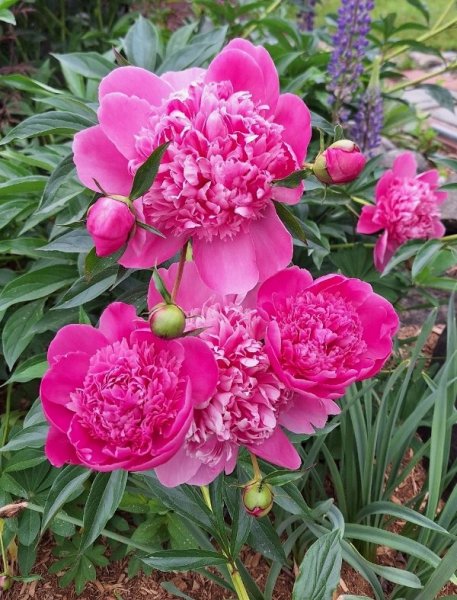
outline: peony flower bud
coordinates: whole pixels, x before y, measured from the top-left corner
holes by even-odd
[[[150,313],[149,320],[151,331],[160,338],[171,339],[181,337],[185,329],[186,319],[185,314],[180,307],[174,304],[160,303],[153,307]]]
[[[335,142],[317,156],[313,166],[314,175],[323,183],[328,184],[341,184],[350,182],[354,180],[359,176],[365,165],[366,161],[358,146],[350,140],[343,139]]]
[[[87,219],[87,229],[91,236],[95,244],[96,252],[98,256],[107,256],[119,250],[127,241],[135,222],[135,217],[131,211],[128,204],[124,201],[123,197],[101,197],[89,208]]]
[[[244,505],[247,512],[254,517],[259,518],[266,516],[270,511],[273,505],[273,499],[274,497],[271,486],[261,481],[254,481],[256,482],[246,485],[243,489],[242,496]]]

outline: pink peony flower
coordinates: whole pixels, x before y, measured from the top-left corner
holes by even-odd
[[[430,170],[416,176],[417,166],[414,155],[410,152],[405,152],[397,157],[391,170],[386,171],[377,184],[375,195],[376,204],[372,206],[364,206],[357,225],[357,233],[371,234],[384,230],[376,244],[374,254],[375,267],[382,272],[397,248],[408,240],[438,238],[444,234],[445,229],[440,220],[439,207],[447,197],[447,193],[437,191],[439,174],[437,170]]]
[[[282,423],[287,427],[299,426],[302,419],[310,420],[309,413],[302,409],[302,402],[310,398],[321,398],[329,414],[333,414],[335,406],[330,399],[340,398],[351,383],[374,376],[382,367],[392,352],[392,338],[398,328],[398,318],[391,304],[382,297],[374,293],[370,285],[357,279],[348,278],[342,275],[327,275],[313,281],[311,275],[304,269],[293,267],[276,274],[261,285],[258,294],[258,307],[269,320],[265,338],[266,350],[274,371],[287,387],[302,393],[302,397],[296,395],[294,407],[286,413]]]
[[[121,248],[127,241],[130,233],[135,223],[135,218],[126,203],[112,198],[101,197],[89,208],[87,219],[87,229],[91,236],[94,242],[97,255],[102,257],[112,254]]]
[[[329,184],[342,184],[350,182],[356,179],[360,174],[364,168],[366,161],[358,146],[353,142],[349,140],[343,139],[332,144],[320,154],[318,156],[314,164],[313,171],[317,178],[324,183]]]
[[[205,344],[196,338],[190,338],[166,342],[154,336],[143,319],[137,317],[133,306],[118,302],[108,306],[101,316],[98,329],[88,325],[67,325],[58,332],[48,348],[48,359],[50,366],[41,383],[40,394],[45,414],[51,424],[46,445],[46,454],[51,463],[58,467],[66,463],[81,464],[98,471],[121,469],[136,471],[153,468],[169,460],[181,447],[192,421],[194,404],[203,405],[214,393],[217,376],[217,369],[213,356]]]
[[[163,485],[174,486],[185,482],[198,485],[208,484],[224,469],[228,474],[235,468],[239,447],[244,446],[257,455],[275,464],[292,469],[300,467],[300,457],[280,427],[284,415],[295,394],[288,389],[273,372],[263,342],[266,324],[255,309],[237,303],[235,296],[221,296],[210,290],[201,280],[194,262],[188,262],[185,266],[183,277],[176,301],[192,318],[188,319],[188,330],[204,328],[198,337],[205,342],[216,358],[219,374],[215,392],[209,400],[195,407],[193,419],[186,437],[186,445],[169,461],[155,470]],[[175,262],[168,270],[161,269],[160,273],[167,287],[171,287],[176,276],[177,266]],[[151,282],[148,300],[148,306],[153,306],[161,299]]]
[[[274,273],[288,265],[292,257],[292,238],[276,214],[272,200],[293,204],[299,201],[304,187],[290,189],[272,186],[273,180],[282,178],[301,167],[311,135],[310,112],[298,96],[288,93],[280,95],[278,75],[271,57],[266,50],[241,39],[235,39],[213,60],[207,70],[194,68],[179,72],[168,72],[159,77],[141,68],[123,67],[115,69],[102,80],[99,90],[99,124],[76,134],[73,147],[78,176],[83,184],[96,190],[95,178],[109,194],[129,195],[135,172],[159,144],[171,141],[162,161],[158,175],[151,189],[134,203],[138,217],[165,234],[165,240],[137,227],[120,262],[127,267],[150,267],[173,256],[192,237],[194,258],[200,275],[207,285],[222,293],[245,293]]]

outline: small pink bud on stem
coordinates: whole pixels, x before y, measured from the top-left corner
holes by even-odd
[[[271,487],[268,483],[264,483],[261,479],[260,481],[255,480],[244,487],[242,493],[243,503],[247,512],[254,517],[259,518],[266,516],[270,511],[273,505],[273,501],[274,495]]]
[[[364,168],[366,161],[358,146],[351,140],[343,139],[335,142],[318,155],[312,167],[314,174],[319,181],[328,185],[349,183],[357,178]]]

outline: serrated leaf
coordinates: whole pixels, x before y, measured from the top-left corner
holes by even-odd
[[[85,469],[79,466],[71,465],[65,467],[59,472],[50,489],[44,506],[42,526],[42,533],[51,521],[69,499],[75,495],[78,491],[82,491],[82,487],[85,481],[90,477],[91,473],[90,469]]]
[[[222,565],[227,564],[227,558],[218,553],[205,550],[195,549],[190,550],[167,550],[157,552],[142,558],[143,562],[161,571],[182,571],[199,569],[204,567]]]
[[[108,473],[98,473],[95,478],[90,490],[88,498],[86,502],[83,519],[83,532],[80,543],[80,549],[84,550],[90,546],[98,537],[108,521],[114,514],[120,503],[127,483],[128,473],[122,470],[118,470]]]
[[[340,542],[341,532],[337,529],[320,537],[307,551],[300,566],[299,573],[294,586],[292,594],[292,600],[329,600],[339,583],[342,560],[342,551]]]
[[[171,142],[166,142],[156,148],[145,162],[138,169],[134,177],[131,191],[129,197],[132,201],[144,195],[152,186],[159,169],[162,158],[168,147]]]

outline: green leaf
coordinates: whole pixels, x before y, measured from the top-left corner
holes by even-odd
[[[117,266],[108,271],[104,271],[95,276],[89,281],[84,277],[77,280],[74,283],[61,299],[59,304],[55,306],[55,310],[67,309],[79,306],[97,298],[109,289],[115,283],[117,275]]]
[[[442,245],[441,241],[436,239],[431,239],[426,242],[418,251],[413,263],[411,271],[412,277],[415,280],[419,275],[435,257],[437,252],[441,249]]]
[[[44,354],[42,354],[28,359],[19,365],[11,376],[4,385],[8,383],[24,383],[42,377],[48,368],[48,364]]]
[[[174,597],[182,598],[185,600],[194,600],[194,599],[181,591],[171,582],[163,582],[159,585],[171,595]]]
[[[21,430],[12,437],[7,444],[0,448],[0,452],[17,451],[26,448],[41,448],[44,446],[49,428],[48,424],[36,424]]]
[[[3,354],[6,362],[10,370],[23,352],[32,340],[35,334],[33,329],[36,323],[42,318],[45,299],[39,301],[33,302],[21,307],[12,314],[5,323],[2,335]]]
[[[4,9],[0,9],[0,21],[13,25],[16,25],[16,20],[14,15],[10,10]]]
[[[171,142],[166,142],[156,148],[145,162],[141,166],[137,171],[134,178],[131,192],[129,198],[133,201],[146,193],[151,187],[158,172],[161,160],[168,147]]]
[[[109,73],[115,66],[114,64],[96,52],[74,52],[76,53],[62,54],[52,54],[61,64],[72,72],[91,79],[101,79]]]
[[[300,566],[299,574],[295,583],[292,594],[292,600],[329,600],[336,588],[339,582],[342,562],[341,535],[341,531],[337,529],[329,533],[323,535],[308,549]]]
[[[453,96],[449,90],[444,87],[440,85],[434,84],[424,84],[417,86],[426,90],[429,94],[439,105],[439,106],[448,110],[454,114],[455,100]]]
[[[46,176],[32,175],[30,176],[20,177],[0,184],[0,196],[3,197],[11,194],[16,195],[16,194],[37,193],[35,192],[41,193],[44,189],[47,180]]]
[[[44,506],[42,526],[41,529],[43,533],[51,521],[69,499],[74,498],[82,492],[82,487],[84,483],[91,475],[91,470],[74,465],[70,465],[65,467],[59,472],[50,489]]]
[[[309,175],[310,171],[306,169],[302,169],[294,172],[282,179],[273,180],[273,186],[279,186],[289,188],[295,188]]]
[[[283,204],[278,202],[274,202],[275,208],[278,215],[281,220],[293,236],[304,243],[306,246],[307,242],[306,235],[305,235],[301,221]]]
[[[156,267],[153,268],[152,278],[156,289],[163,299],[165,303],[169,304],[173,303],[171,295],[167,289],[161,277],[159,272]]]
[[[282,564],[286,564],[287,560],[281,540],[269,519],[259,519],[251,518],[251,530],[248,539],[250,545],[264,556],[274,561],[276,561]]]
[[[8,461],[4,471],[8,473],[22,471],[38,465],[46,461],[47,460],[42,449],[30,448],[26,448],[14,453]]]
[[[154,227],[146,223],[139,220],[136,221],[136,226],[146,230],[147,231],[165,239],[166,237],[163,233]]]
[[[168,550],[156,552],[147,557],[143,557],[142,561],[151,566],[161,571],[180,571],[193,570],[211,566],[223,565],[227,564],[227,558],[218,553],[205,550],[195,549],[189,550]]]
[[[98,257],[95,248],[92,248],[85,258],[84,267],[84,278],[89,282],[97,275],[115,266],[116,266],[118,260],[125,250],[122,248],[117,252],[106,257]]]
[[[118,470],[110,473],[98,473],[95,478],[90,490],[88,498],[85,506],[83,520],[84,526],[79,549],[84,550],[93,544],[104,528],[108,520],[113,516],[121,501],[126,485],[128,476],[128,472],[122,470]]]
[[[70,199],[79,193],[83,190],[82,186],[73,181],[72,178],[75,172],[75,166],[73,160],[73,154],[71,153],[60,162],[50,176],[45,187],[37,213],[43,215],[50,215],[58,208],[64,207]]]
[[[124,45],[127,57],[131,64],[153,71],[156,65],[156,61],[158,46],[158,33],[156,28],[151,22],[140,15],[128,32],[125,38]]]
[[[25,139],[39,135],[58,134],[72,134],[93,125],[92,121],[80,115],[62,111],[53,111],[36,114],[24,120],[14,128],[0,141],[0,146],[17,139]]]
[[[414,7],[420,12],[421,12],[428,24],[430,20],[430,13],[426,4],[420,0],[407,0],[408,4],[409,4]]]
[[[359,521],[365,517],[374,514],[390,515],[402,520],[415,524],[421,527],[433,530],[448,536],[449,534],[446,529],[420,513],[406,506],[401,506],[389,501],[376,501],[364,507],[357,515],[356,520]]]
[[[296,472],[285,470],[274,470],[263,478],[263,481],[266,482],[272,486],[282,486],[295,481],[302,479],[304,475],[304,471]]]
[[[0,86],[5,86],[14,89],[31,93],[32,94],[63,94],[63,91],[50,86],[26,76],[18,74],[0,75]]]
[[[39,249],[42,251],[56,251],[68,253],[85,253],[90,251],[94,245],[91,237],[85,228],[80,228],[68,232],[50,242],[50,243]]]
[[[167,56],[160,66],[158,73],[162,74],[168,71],[178,71],[197,66],[203,66],[207,60],[211,59],[216,54],[220,51],[224,43],[228,28],[228,26],[215,28],[205,33],[194,36],[192,40],[184,48],[180,48]]]
[[[40,530],[40,517],[38,513],[30,510],[26,510],[19,516],[18,523],[18,538],[20,543],[26,546],[30,546],[38,537]]]
[[[38,299],[49,295],[53,293],[73,281],[75,276],[75,267],[67,265],[54,265],[32,271],[19,276],[7,283],[0,294],[0,310],[4,310],[9,307],[17,303]]]
[[[167,57],[185,48],[192,34],[196,27],[196,23],[191,23],[181,27],[172,33],[166,47],[166,55]]]

